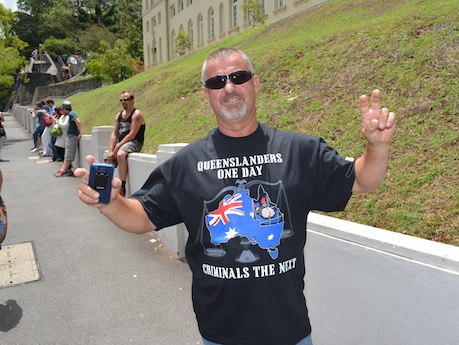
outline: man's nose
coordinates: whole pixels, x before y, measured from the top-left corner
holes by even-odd
[[[231,78],[227,78],[227,81],[226,79],[224,89],[227,90],[231,90],[235,88],[236,86],[237,85],[233,83],[230,79]]]

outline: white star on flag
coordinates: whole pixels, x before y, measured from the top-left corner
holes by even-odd
[[[236,230],[236,228],[229,228],[229,231],[224,233],[226,234],[225,238],[230,239],[234,238],[239,233]]]

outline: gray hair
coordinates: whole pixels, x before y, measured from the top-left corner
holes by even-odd
[[[249,59],[246,54],[239,50],[234,48],[220,48],[209,55],[204,62],[202,68],[202,83],[204,86],[207,79],[207,65],[209,61],[213,61],[217,60],[222,61],[227,61],[235,55],[240,55],[244,58],[246,65],[248,71],[254,76],[254,69]]]

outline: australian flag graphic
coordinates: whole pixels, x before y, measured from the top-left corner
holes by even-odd
[[[269,255],[275,260],[278,256],[278,251],[277,247],[280,243],[281,235],[284,225],[283,216],[275,204],[271,203],[267,195],[260,198],[260,200],[253,200],[249,195],[249,189],[235,189],[232,194],[226,194],[219,203],[218,208],[208,213],[206,217],[206,224],[211,236],[211,243],[215,245],[226,243],[232,239],[238,237],[246,237],[253,245],[257,245],[261,248],[268,251]]]

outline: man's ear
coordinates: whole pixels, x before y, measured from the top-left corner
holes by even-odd
[[[205,99],[208,102],[206,103],[210,103],[209,100],[209,93],[207,88],[205,87],[203,87],[203,95]]]
[[[253,79],[253,83],[256,94],[258,94],[259,90],[259,79],[257,75],[254,75],[252,79]]]

